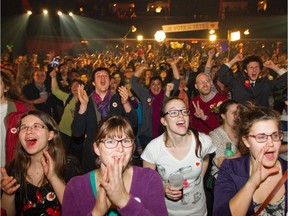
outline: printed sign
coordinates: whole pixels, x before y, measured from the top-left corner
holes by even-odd
[[[200,22],[198,23],[190,23],[182,24],[166,25],[162,25],[162,29],[165,33],[174,32],[194,31],[199,30],[216,29],[218,29],[218,22]]]

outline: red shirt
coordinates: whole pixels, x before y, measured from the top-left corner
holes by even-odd
[[[195,129],[200,132],[207,134],[211,131],[220,126],[220,124],[218,120],[218,115],[212,111],[217,105],[219,103],[218,107],[221,103],[221,101],[226,101],[227,97],[221,94],[217,93],[216,94],[212,99],[207,102],[205,102],[198,96],[194,97],[190,102],[189,108],[190,110],[190,122],[189,126],[194,129]],[[203,111],[206,116],[208,116],[207,120],[203,121],[203,120],[194,116],[195,110],[192,101],[193,101],[196,105],[199,100],[199,105],[200,107]]]

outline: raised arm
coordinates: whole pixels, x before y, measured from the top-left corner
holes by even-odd
[[[280,76],[286,72],[287,71],[283,68],[281,69],[277,66],[276,66],[272,60],[269,60],[264,63],[264,67],[268,68],[278,73]]]
[[[51,89],[52,91],[58,89],[58,87],[56,75],[56,68],[55,68],[50,72],[51,82]]]
[[[171,66],[173,74],[174,79],[180,80],[178,79],[180,79],[180,75],[177,65],[178,60],[179,62],[179,58],[178,58],[174,57],[176,58],[171,59],[173,58],[167,59],[167,64],[168,62]]]
[[[213,48],[209,50],[208,53],[208,57],[205,67],[205,71],[206,73],[210,73],[211,72],[211,68],[213,64],[213,58],[216,52],[215,48]]]
[[[225,64],[229,66],[229,68],[233,65],[241,61],[243,61],[244,57],[243,59],[243,54],[242,53],[238,53],[234,58],[227,63]]]

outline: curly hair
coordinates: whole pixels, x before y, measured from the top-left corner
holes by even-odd
[[[264,69],[263,68],[263,63],[262,59],[258,56],[254,55],[249,55],[251,56],[248,56],[244,59],[242,63],[242,67],[243,69],[247,69],[247,65],[251,62],[258,62],[260,67],[260,70]]]
[[[239,105],[237,111],[237,116],[235,122],[235,123],[238,127],[236,128],[238,137],[238,145],[240,153],[243,155],[248,154],[249,150],[244,143],[242,139],[242,138],[247,136],[249,133],[254,123],[259,121],[266,120],[273,120],[277,121],[279,130],[281,129],[280,114],[276,111],[272,109],[265,107],[258,106],[250,102],[248,102],[244,105]]]

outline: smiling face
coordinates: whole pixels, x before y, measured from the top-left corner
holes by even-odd
[[[258,77],[261,71],[259,62],[258,62],[254,61],[256,62],[251,62],[248,64],[247,65],[246,69],[244,70],[247,74],[250,79],[250,80],[255,81]]]
[[[195,88],[199,91],[200,95],[204,95],[205,96],[210,94],[211,92],[211,87],[212,83],[210,77],[205,73],[200,73],[196,78]]]
[[[188,130],[189,122],[189,115],[185,116],[183,115],[181,111],[178,111],[179,116],[172,117],[168,114],[161,118],[161,123],[166,127],[167,133],[171,133],[182,136],[186,135]],[[163,111],[166,113],[170,111],[177,110],[187,110],[187,109],[184,102],[182,100],[178,99],[173,99],[167,103]]]
[[[119,160],[123,159],[123,169],[125,169],[128,165],[132,156],[133,150],[133,144],[132,146],[127,148],[122,146],[121,142],[118,142],[117,146],[115,148],[111,149],[107,148],[104,144],[105,143],[101,141],[98,145],[95,142],[94,145],[94,150],[97,155],[101,158],[102,165],[106,166],[110,164],[111,165],[113,165],[116,160],[121,159]],[[121,136],[111,137],[107,136],[104,140],[108,139],[122,140],[128,138],[126,139],[130,139],[131,138],[126,135],[122,135],[124,136],[119,137]]]
[[[242,139],[244,143],[249,150],[253,160],[257,160],[256,159],[262,149],[266,146],[269,147],[267,151],[264,155],[263,161],[262,162],[264,167],[273,167],[275,164],[277,160],[279,153],[279,149],[281,145],[281,141],[273,141],[271,137],[269,136],[266,142],[260,143],[255,140],[255,138],[251,137],[243,137]],[[261,120],[254,122],[250,130],[249,135],[265,134],[270,135],[275,132],[279,132],[278,122],[275,120]]]
[[[43,121],[39,118],[33,115],[28,115],[22,119],[20,126],[19,136],[19,140],[22,146],[29,155],[33,156],[38,155],[42,155],[43,150],[47,148],[49,141],[54,137],[54,133],[53,131],[49,131]]]
[[[160,93],[162,88],[162,84],[160,80],[158,79],[154,79],[156,80],[151,81],[150,85],[150,89],[151,91],[154,95],[158,95]]]
[[[40,70],[35,71],[33,75],[34,82],[37,84],[42,84],[44,83],[46,78],[46,74],[44,70],[38,69]]]
[[[96,139],[94,146],[94,152],[98,155],[101,160],[101,167],[104,168],[109,164],[113,166],[116,160],[123,159],[123,171],[129,166],[130,162],[133,152],[135,144],[134,143],[134,135],[133,130],[130,124],[127,120],[120,116],[111,116],[104,121],[101,122],[98,128]],[[111,139],[120,141],[115,144],[117,145],[112,146],[113,142]],[[130,139],[127,146],[127,140],[125,141],[122,139]],[[125,147],[122,146],[123,142],[124,142]],[[106,140],[109,139],[109,141]]]
[[[102,70],[100,71],[99,71],[95,73],[93,85],[95,86],[95,90],[98,94],[101,93],[106,93],[108,91],[110,83],[109,73],[106,71]]]

